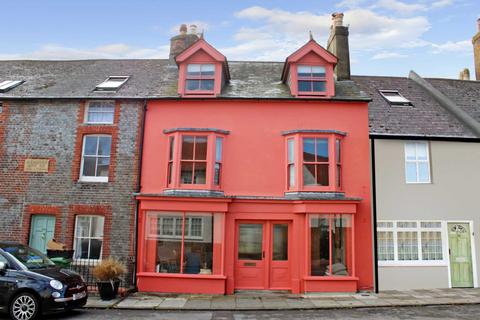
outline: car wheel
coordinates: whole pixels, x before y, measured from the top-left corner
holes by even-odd
[[[11,318],[15,320],[31,320],[36,319],[39,313],[39,305],[38,300],[35,296],[30,293],[25,292],[18,295],[14,297],[10,304],[9,309]]]

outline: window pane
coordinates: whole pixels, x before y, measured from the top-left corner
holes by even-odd
[[[398,260],[403,261],[413,261],[419,259],[418,254],[418,241],[417,232],[398,232],[397,235],[398,256]]]
[[[220,184],[221,168],[221,164],[219,163],[215,163],[215,168],[214,183],[215,185],[219,185]]]
[[[152,241],[147,241],[147,246],[151,249],[147,251],[147,257],[155,266],[155,270],[151,270],[154,271],[164,273],[180,273],[181,243],[181,231],[183,218],[183,214],[174,214],[168,213],[169,216],[165,216],[154,214],[148,214],[147,218],[149,229],[149,237],[151,237]],[[175,222],[179,220],[180,221],[179,225],[180,229],[180,236],[174,236],[174,230]],[[153,254],[157,256],[148,256]]]
[[[288,261],[288,224],[274,224],[273,229],[273,249],[272,260],[277,261]]]
[[[205,184],[206,182],[206,163],[204,162],[196,162],[194,168],[195,168],[194,173],[194,177],[193,184]]]
[[[191,184],[193,180],[193,163],[191,162],[181,162],[181,183],[184,184]]]
[[[311,72],[312,70],[310,66],[298,66],[297,68],[297,72],[298,76],[303,77],[309,77],[311,76]]]
[[[193,158],[194,141],[194,137],[192,136],[183,136],[182,141],[182,159],[187,160],[192,160]]]
[[[293,187],[295,184],[295,165],[291,164],[289,164],[288,167],[288,183],[289,187]]]
[[[310,221],[310,228],[311,250],[311,276],[322,276],[326,275],[327,269],[329,266],[330,253],[329,240],[329,221],[328,216],[324,215],[322,216],[312,217]]]
[[[97,167],[97,171],[96,176],[99,177],[108,177],[109,173],[109,168],[110,158],[106,158],[106,157],[104,158],[98,158]]]
[[[313,66],[312,69],[312,76],[315,77],[325,77],[325,67],[319,66]]]
[[[159,225],[159,229],[162,231],[159,233],[165,236],[168,235],[174,235],[174,221],[175,221],[173,217],[162,217],[162,220]]]
[[[89,176],[94,177],[95,175],[96,169],[95,171],[96,161],[96,157],[84,157],[83,164],[83,169],[82,176]]]
[[[287,150],[288,156],[288,163],[293,163],[294,161],[294,139],[289,139],[287,140],[288,148],[288,152]]]
[[[101,256],[102,244],[103,241],[99,239],[91,239],[90,242],[90,252],[88,258],[89,259],[100,259]]]
[[[303,184],[307,186],[308,185],[314,185],[316,184],[315,171],[315,165],[311,164],[304,164],[303,167]]]
[[[329,184],[329,165],[327,164],[320,164],[322,165],[317,165],[317,171],[316,184],[319,185],[324,186],[328,186]]]
[[[85,155],[96,155],[97,153],[97,148],[98,136],[85,136],[84,156]]]
[[[312,90],[312,81],[305,81],[302,80],[298,81],[298,91],[303,92],[311,92]]]
[[[207,156],[207,137],[203,136],[197,136],[195,139],[195,160],[206,160]]]
[[[317,144],[316,151],[317,157],[316,161],[319,162],[328,162],[329,158],[328,147],[328,139],[315,139],[316,141],[316,146]]]
[[[307,162],[314,162],[315,160],[315,139],[313,138],[304,138],[303,141],[303,160]]]
[[[223,139],[223,138],[216,137],[216,162],[221,162],[222,158]]]
[[[415,143],[407,143],[405,148],[406,156],[406,160],[416,160],[416,150]]]
[[[90,240],[88,239],[77,239],[76,241],[76,245],[74,249],[75,250],[74,257],[76,259],[88,259],[89,257],[89,248]]]
[[[339,139],[337,139],[336,142],[335,146],[336,160],[337,163],[340,163],[341,157],[341,143]]]
[[[191,76],[199,76],[200,74],[201,69],[201,65],[199,64],[190,64],[188,65],[187,66],[187,74]]]
[[[213,64],[205,64],[201,65],[201,75],[204,76],[213,76],[215,71],[215,65]]]
[[[202,79],[204,80],[200,80],[200,90],[207,91],[212,91],[214,88],[214,80],[208,80]]]
[[[109,156],[110,156],[111,144],[111,137],[107,136],[102,136],[98,138],[100,139],[99,140],[98,155]]]
[[[425,231],[421,232],[422,250],[422,260],[443,260],[442,239],[441,232],[433,231]]]
[[[240,224],[239,228],[238,259],[243,260],[262,260],[263,246],[263,224]]]
[[[91,234],[90,232],[91,237],[103,237],[104,225],[104,217],[100,216],[94,216],[96,217],[91,217]]]
[[[213,266],[213,217],[211,214],[207,214],[200,216],[197,214],[191,214],[187,213],[187,217],[191,226],[190,227],[191,232],[190,235],[192,239],[185,238],[184,247],[184,273],[189,274],[212,274]]]
[[[378,259],[380,261],[393,261],[394,259],[394,245],[393,232],[388,232],[381,231],[377,232],[377,245],[378,251],[377,249]]]
[[[174,143],[174,137],[170,137],[169,140],[169,160],[173,160]]]
[[[195,90],[199,90],[200,88],[200,80],[196,80],[188,79],[190,80],[186,80],[186,86],[187,90],[193,91]]]
[[[427,160],[427,144],[423,143],[416,143],[417,159],[420,160]]]
[[[414,162],[407,162],[406,167],[406,181],[409,182],[417,182],[417,170],[416,163]]]
[[[413,221],[400,221],[398,222],[397,223],[397,228],[416,228],[417,226],[417,222]]]
[[[86,216],[77,216],[76,221],[76,225],[75,236],[78,237],[89,237],[90,233],[90,217]]]
[[[430,178],[428,163],[426,162],[419,162],[418,165],[418,178],[419,182],[429,182]]]
[[[341,167],[342,166],[338,165],[336,167],[336,183],[337,187],[341,187],[342,173]]]
[[[325,92],[326,90],[326,82],[324,81],[313,81],[312,83],[313,87],[313,91],[316,92]]]
[[[351,217],[347,215],[335,215],[332,222],[332,231],[331,235],[332,239],[332,268],[331,273],[328,267],[328,274],[335,276],[349,276],[353,266],[352,251],[353,237]]]

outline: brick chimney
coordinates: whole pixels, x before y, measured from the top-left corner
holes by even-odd
[[[462,70],[459,75],[459,80],[470,80],[470,72],[468,68],[466,68]]]
[[[199,38],[196,32],[196,25],[190,25],[190,33],[187,33],[187,24],[182,24],[179,30],[179,34],[175,36],[170,39],[170,50],[169,59],[170,63],[175,64],[175,57],[180,53],[190,46],[199,39]]]
[[[475,36],[474,36],[472,40],[474,51],[475,68],[476,80],[480,82],[480,18],[478,19],[477,20],[477,32]]]
[[[327,44],[327,50],[333,54],[338,57],[338,62],[335,68],[335,73],[337,80],[349,80],[351,75],[350,68],[350,60],[349,43],[348,39],[349,33],[348,27],[343,25],[343,21],[344,13],[332,13],[332,22],[330,34]]]

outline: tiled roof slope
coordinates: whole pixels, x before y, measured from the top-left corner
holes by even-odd
[[[421,136],[438,137],[469,138],[476,138],[475,134],[439,104],[424,90],[413,81],[407,78],[397,77],[365,76],[353,76],[352,78],[358,85],[363,90],[373,99],[369,106],[369,122],[371,134],[386,135]],[[383,98],[379,92],[381,89],[388,90],[398,90],[401,94],[412,102],[413,106],[407,107],[392,106]],[[480,91],[480,82],[477,86]]]
[[[178,69],[166,60],[157,59],[153,60],[91,60],[69,61],[0,61],[0,80],[25,80],[25,83],[5,93],[0,93],[0,98],[30,97],[41,98],[83,98],[87,97],[136,98],[167,98],[178,97],[177,90]],[[280,81],[283,66],[282,62],[235,62],[229,62],[229,67],[232,80],[222,91],[221,97],[230,98],[254,98],[293,99],[286,85]],[[333,99],[346,100],[369,99],[358,88],[353,81],[341,81],[336,83],[336,95]],[[126,84],[116,92],[97,92],[93,91],[96,85],[104,81],[109,76],[131,76]]]
[[[480,122],[480,81],[470,81],[450,79],[425,79],[431,84],[440,91],[452,100],[455,104],[466,112],[478,122]]]

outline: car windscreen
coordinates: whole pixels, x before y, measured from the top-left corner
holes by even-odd
[[[56,265],[45,255],[37,250],[26,246],[20,245],[8,245],[1,248],[8,254],[12,256],[23,266],[28,269],[38,269],[52,267]]]

